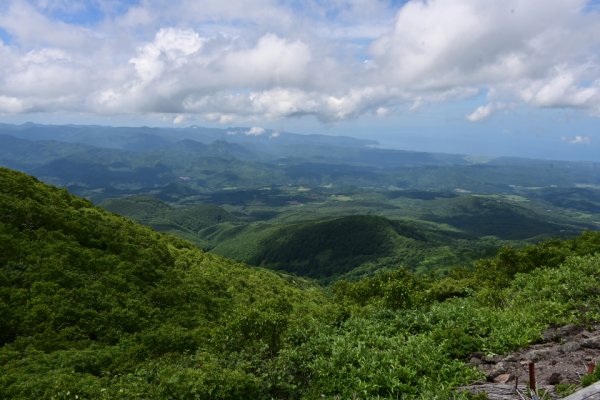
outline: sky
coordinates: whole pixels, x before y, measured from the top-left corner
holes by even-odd
[[[566,0],[121,0],[3,0],[0,4],[0,122],[17,123],[21,122],[167,126],[254,126],[301,133],[319,133],[376,139],[385,146],[407,149],[494,156],[500,155],[600,161],[600,0]]]

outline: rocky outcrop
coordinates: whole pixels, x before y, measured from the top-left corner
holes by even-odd
[[[579,384],[583,376],[588,373],[589,364],[600,364],[600,326],[588,331],[579,326],[569,325],[561,327],[552,327],[545,331],[542,336],[544,343],[533,345],[511,354],[503,356],[486,356],[480,353],[473,353],[469,363],[485,374],[487,382],[482,383],[465,388],[473,393],[486,392],[490,400],[522,400],[516,390],[516,382],[519,388],[526,389],[529,379],[529,363],[534,362],[537,387],[545,390],[552,399],[560,398],[555,392],[555,386],[559,384]],[[600,393],[597,397],[580,397],[585,400],[600,399]]]

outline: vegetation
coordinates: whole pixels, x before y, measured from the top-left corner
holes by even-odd
[[[569,238],[600,227],[599,164],[499,158],[493,159],[384,149],[372,146],[376,143],[358,139],[264,131],[264,135],[248,136],[243,128],[209,129],[195,127],[178,129],[83,126],[0,125],[0,165],[16,168],[82,196],[106,209],[166,233],[174,234],[210,252],[250,264],[300,274],[328,282],[343,277],[356,279],[382,269],[402,267],[419,272],[447,270],[470,265],[475,259],[492,256],[503,245],[521,246],[555,237]]]
[[[539,340],[541,331],[550,324],[591,324],[600,320],[600,294],[596,288],[600,273],[600,233],[587,232],[572,240],[554,240],[518,249],[504,247],[496,257],[479,261],[474,268],[455,268],[443,276],[417,274],[395,267],[355,280],[339,280],[329,288],[320,287],[310,281],[236,263],[201,251],[181,239],[165,235],[94,207],[91,203],[17,172],[0,168],[0,398],[21,399],[198,399],[388,398],[425,399],[468,398],[454,389],[479,377],[478,372],[466,363],[472,352],[503,353]],[[360,217],[343,223],[362,222]]]

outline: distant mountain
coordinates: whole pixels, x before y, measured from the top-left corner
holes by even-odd
[[[502,158],[482,161],[461,155],[416,152],[376,148],[373,141],[320,135],[304,135],[253,128],[127,128],[71,125],[57,126],[29,124],[19,125],[0,125],[0,164],[21,169],[54,183],[96,190],[89,193],[79,192],[90,197],[102,196],[98,190],[129,189],[129,194],[142,193],[157,187],[177,183],[181,176],[193,190],[217,190],[224,187],[253,188],[276,185],[319,185],[395,187],[407,189],[464,190],[479,193],[498,193],[513,192],[522,188],[555,185],[565,187],[580,184],[600,184],[600,164]]]
[[[478,237],[492,235],[502,239],[511,240],[522,240],[534,238],[539,235],[548,236],[564,236],[575,235],[585,228],[592,229],[593,225],[575,224],[558,216],[554,216],[547,214],[542,214],[520,205],[491,198],[475,196],[462,196],[454,199],[439,202],[439,206],[433,214],[422,215],[424,219],[447,224],[455,227],[467,233]]]
[[[432,269],[467,264],[477,258],[492,254],[503,243],[496,240],[479,241],[474,237],[456,230],[423,221],[409,220],[390,220],[379,216],[358,215],[336,218],[330,218],[294,223],[255,223],[243,226],[224,224],[199,233],[214,246],[211,251],[249,263],[321,279],[329,280],[343,276],[370,274],[379,269],[401,266],[413,270],[426,271]],[[450,246],[454,251],[448,252]]]
[[[558,207],[564,209],[572,209],[588,213],[600,213],[600,188],[592,187],[547,187],[543,188],[539,188],[527,189],[522,192],[527,195],[540,200],[552,207]]]

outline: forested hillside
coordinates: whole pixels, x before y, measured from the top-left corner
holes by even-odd
[[[503,248],[495,258],[478,261],[472,268],[455,269],[445,276],[417,275],[394,266],[357,281],[341,280],[326,289],[304,279],[244,265],[199,250],[186,241],[159,233],[101,209],[60,189],[51,187],[23,174],[0,167],[0,398],[15,399],[255,399],[380,398],[430,399],[467,398],[455,389],[483,376],[466,362],[473,352],[500,354],[540,340],[542,330],[551,324],[593,324],[600,320],[600,294],[597,289],[600,276],[600,233],[589,231],[572,240],[553,240],[519,249]]]

